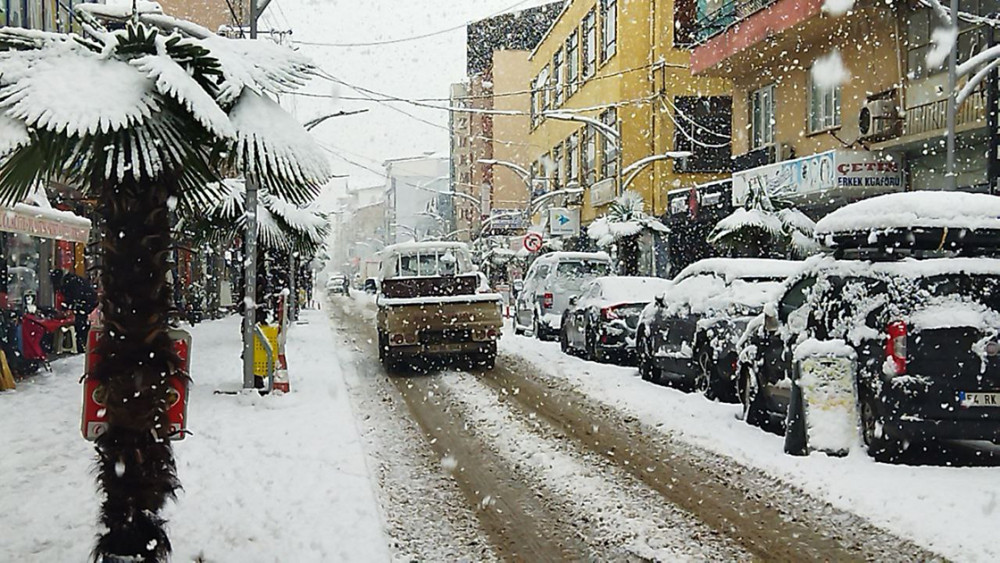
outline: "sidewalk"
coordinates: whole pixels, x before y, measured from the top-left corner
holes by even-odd
[[[303,320],[310,324],[293,326],[289,336],[287,353],[292,392],[286,396],[216,395],[214,390],[240,388],[239,316],[201,324],[193,328],[193,382],[189,407],[189,428],[194,434],[174,445],[183,492],[166,512],[176,562],[201,558],[205,561],[388,561],[387,539],[342,376],[338,370],[328,318],[320,311],[303,311]],[[92,449],[79,434],[80,386],[76,383],[82,370],[82,356],[57,362],[52,373],[23,382],[15,392],[0,394],[0,452],[0,515],[0,560],[84,561],[87,557],[96,531],[97,500],[91,475]]]

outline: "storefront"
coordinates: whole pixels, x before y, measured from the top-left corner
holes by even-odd
[[[777,206],[794,206],[814,219],[820,218],[829,212],[851,202],[881,194],[904,190],[902,156],[890,153],[848,150],[833,150],[788,160],[734,173],[732,177],[732,202],[735,207],[744,206],[751,189],[763,190]]]
[[[662,219],[669,229],[667,257],[669,268],[665,270],[672,277],[685,267],[701,259],[717,256],[715,249],[707,243],[707,238],[717,222],[733,212],[732,180],[722,180],[668,193],[668,206],[667,213]]]
[[[24,204],[18,204],[11,207],[0,207],[0,251],[3,257],[0,279],[0,344],[10,367],[16,375],[32,371],[54,353],[62,351],[54,337],[61,328],[73,325],[75,320],[73,314],[57,308],[56,295],[50,272],[57,270],[85,277],[85,250],[91,230],[91,222],[70,212]]]

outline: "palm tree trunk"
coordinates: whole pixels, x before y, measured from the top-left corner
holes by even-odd
[[[98,351],[104,357],[94,375],[105,385],[108,431],[97,440],[99,489],[104,493],[100,521],[107,529],[100,535],[93,553],[95,561],[111,563],[124,560],[150,562],[166,561],[171,548],[160,513],[167,500],[172,500],[180,487],[169,438],[169,425],[165,415],[168,403],[168,377],[180,367],[168,330],[168,315],[171,308],[171,290],[167,282],[170,227],[167,200],[177,191],[175,182],[161,179],[155,184],[129,181],[115,185],[104,185],[100,195],[100,211],[105,221],[103,232],[102,307],[106,332]]]
[[[619,245],[620,274],[624,276],[637,276],[639,272],[639,236],[628,236],[620,240]]]

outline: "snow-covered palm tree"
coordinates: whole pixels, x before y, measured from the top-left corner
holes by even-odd
[[[281,278],[282,287],[290,287],[289,271],[286,265],[292,255],[308,261],[322,248],[330,230],[329,217],[321,212],[294,204],[264,189],[259,193],[256,214],[258,263],[262,266],[258,270],[258,295],[263,295],[262,289],[267,275],[264,266],[269,262],[267,258],[281,265],[275,268],[274,277]],[[246,187],[244,179],[225,179],[220,187],[223,196],[193,216],[184,218],[179,228],[191,237],[196,244],[209,243],[216,247],[227,247],[245,234],[247,215],[245,211]],[[262,312],[262,302],[258,307]]]
[[[243,170],[266,189],[296,203],[312,198],[329,175],[326,158],[305,132],[267,94],[299,86],[309,78],[315,67],[296,53],[265,41],[227,40],[197,26],[159,14],[131,14],[122,9],[89,4],[76,6],[76,14],[85,20],[83,36],[7,28],[0,29],[0,204],[20,201],[35,186],[52,178],[71,183],[96,199],[102,219],[102,306],[107,333],[98,351],[102,358],[95,375],[105,387],[108,430],[97,440],[98,484],[103,496],[100,521],[103,527],[93,552],[97,561],[165,561],[171,549],[160,511],[179,487],[165,414],[169,375],[178,373],[179,363],[167,331],[171,294],[167,279],[171,207],[198,209],[218,200],[219,169]]]
[[[811,219],[795,208],[789,207],[777,210],[768,195],[761,189],[751,187],[744,205],[718,222],[707,238],[708,243],[735,256],[748,257],[805,257],[818,251],[820,247],[813,238],[815,224]]]
[[[638,276],[640,255],[639,238],[644,232],[668,232],[668,228],[652,215],[646,213],[644,201],[640,194],[631,190],[627,190],[610,204],[607,213],[593,222],[588,228],[588,235],[601,248],[612,250],[617,259],[619,275]]]

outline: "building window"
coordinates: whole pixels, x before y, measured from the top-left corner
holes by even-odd
[[[553,73],[552,81],[555,91],[553,108],[561,106],[565,98],[565,70],[563,65],[564,61],[562,47],[554,53],[552,65]]]
[[[617,0],[600,0],[601,10],[601,30],[602,34],[601,53],[601,62],[605,62],[615,55],[617,48]]]
[[[603,178],[616,178],[618,169],[618,147],[616,142],[610,139],[606,135],[602,135],[602,172]],[[603,123],[619,131],[617,115],[617,108],[610,108],[601,114],[600,118]]]
[[[585,17],[583,21],[582,46],[583,68],[583,78],[587,79],[594,75],[596,68],[597,40],[596,33],[596,13],[595,9],[591,9]]]
[[[578,86],[579,76],[579,67],[580,63],[579,56],[579,33],[575,30],[569,37],[566,42],[566,54],[567,76],[568,93],[567,98],[576,92]]]
[[[539,88],[538,77],[535,77],[530,84],[530,119],[532,127],[536,126],[538,122],[540,111],[540,99],[541,93]]]
[[[675,97],[675,120],[677,124],[674,137],[674,147],[676,151],[688,151],[693,155],[682,161],[675,161],[675,171],[692,172],[722,172],[731,170],[731,148],[730,144],[732,101],[729,96],[704,97],[690,96]]]
[[[841,123],[840,92],[840,87],[826,88],[816,84],[812,77],[812,72],[810,72],[809,105],[809,111],[808,126],[811,133],[839,127]]]
[[[931,46],[931,34],[934,29],[943,25],[930,7],[912,11],[906,19],[907,77],[911,80],[917,80],[945,72],[947,68],[947,63],[935,68],[927,68],[926,58]],[[959,19],[960,31],[957,44],[958,61],[962,62],[980,51],[987,44],[984,25],[967,21],[967,17]],[[996,8],[996,3],[992,0],[962,0],[960,6],[961,12],[986,17],[990,16]]]
[[[583,176],[583,185],[588,187],[596,183],[597,162],[595,130],[592,126],[588,125],[583,128],[582,154]]]
[[[540,102],[540,107],[539,116],[551,107],[551,100],[549,74],[549,69],[547,65],[541,71],[537,79],[537,88],[539,92]]]
[[[568,164],[568,172],[566,180],[567,187],[572,182],[580,183],[580,162],[579,137],[576,132],[568,137],[566,144],[566,156]]]
[[[775,108],[774,91],[774,84],[764,87],[751,93],[750,105],[751,149],[758,149],[774,143]]]
[[[565,162],[563,156],[562,144],[560,144],[553,148],[552,153],[553,169],[551,173],[552,177],[551,186],[554,191],[562,188],[562,184],[565,168]]]

